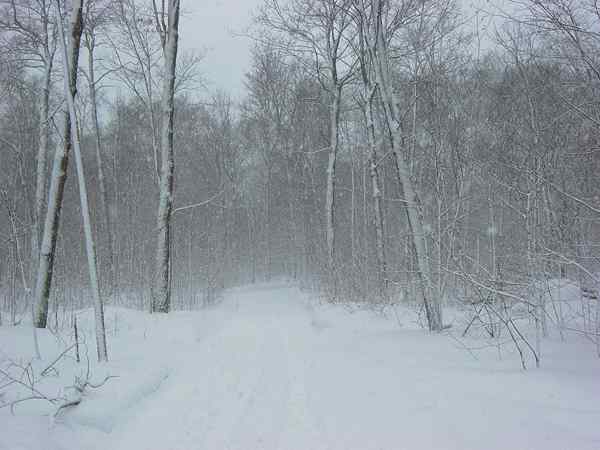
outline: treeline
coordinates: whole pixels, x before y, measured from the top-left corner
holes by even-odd
[[[402,299],[423,306],[423,325],[434,331],[444,328],[443,305],[457,301],[476,311],[487,310],[491,335],[495,326],[511,331],[511,310],[525,309],[542,335],[551,321],[559,326],[563,315],[545,302],[543,293],[553,279],[569,278],[589,290],[598,289],[600,230],[599,148],[600,54],[599,15],[592,2],[522,0],[511,17],[497,18],[498,30],[481,48],[478,32],[468,33],[471,18],[452,1],[339,0],[266,1],[255,17],[252,62],[246,75],[247,95],[234,101],[225,92],[205,93],[196,81],[203,63],[193,54],[179,58],[175,88],[173,207],[169,214],[169,297],[173,308],[193,308],[213,302],[224,288],[281,277],[291,278],[335,301],[386,303]],[[160,38],[151,1],[85,1],[83,59],[96,55],[96,66],[81,63],[77,102],[102,289],[106,301],[150,310],[158,268],[155,261],[163,118],[160,94],[164,77]],[[35,162],[44,136],[44,87],[49,73],[48,149],[61,144],[60,118],[55,115],[63,108],[59,73],[46,70],[56,34],[43,33],[44,21],[56,28],[52,7],[41,0],[22,0],[3,6],[2,21],[4,45],[0,112],[2,157],[0,175],[2,196],[0,276],[4,310],[13,312],[13,320],[24,314],[32,298],[22,286],[33,286],[37,265],[31,229],[38,229],[35,188],[40,169],[46,178],[53,161],[48,150],[46,168]],[[87,273],[75,173],[69,165],[50,308],[58,322],[66,311],[86,305]],[[583,333],[598,341],[598,300],[582,298]],[[30,40],[33,25],[47,40]],[[98,168],[103,172],[106,207],[103,200]],[[36,5],[44,5],[46,16],[36,16]],[[95,66],[96,84],[85,83]]]

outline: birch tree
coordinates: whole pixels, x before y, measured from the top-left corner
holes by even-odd
[[[160,312],[170,312],[170,266],[171,262],[170,247],[170,235],[171,215],[173,207],[174,171],[174,155],[173,140],[175,77],[178,47],[178,33],[180,9],[180,0],[168,0],[168,10],[164,12],[164,1],[162,5],[163,9],[159,11],[155,1],[153,0],[154,11],[157,30],[160,35],[164,59],[164,72],[163,89],[161,103],[162,113],[161,144],[161,165],[159,189],[159,203],[158,208],[155,282],[152,294],[152,310]]]
[[[61,23],[59,30],[59,37],[62,51],[64,84],[64,91],[69,115],[71,131],[70,135],[75,155],[82,216],[84,228],[88,268],[94,306],[96,342],[98,361],[108,361],[107,351],[103,304],[100,294],[96,261],[95,246],[92,231],[86,182],[80,143],[77,113],[75,106],[75,91],[71,88],[69,76],[72,70],[69,66],[69,60],[60,7],[60,0],[56,0],[56,6]],[[83,0],[73,5],[71,24],[73,30],[78,29],[80,39],[83,26],[82,12],[83,8]]]
[[[45,328],[47,324],[48,304],[51,288],[59,226],[70,151],[72,146],[72,135],[71,119],[68,109],[65,109],[63,144],[56,147],[49,191],[47,211],[44,226],[35,291],[36,309],[34,320],[35,325],[39,328]],[[82,14],[83,0],[80,0],[74,4],[70,21],[70,39],[67,64],[69,68],[68,80],[71,97],[75,97],[77,90],[77,81],[80,45],[83,28]]]
[[[422,209],[418,192],[411,173],[402,112],[398,98],[394,90],[389,46],[395,33],[409,14],[416,12],[410,10],[410,3],[400,5],[408,9],[394,9],[391,3],[385,0],[374,0],[368,5],[364,5],[361,9],[367,16],[370,24],[369,39],[369,50],[374,68],[385,124],[387,137],[394,155],[398,180],[402,192],[411,240],[411,245],[416,262],[417,292],[425,308],[429,330],[438,331],[442,329],[442,320],[441,299],[433,296],[432,282],[428,256]],[[423,14],[422,5],[416,5],[421,6],[419,14]]]

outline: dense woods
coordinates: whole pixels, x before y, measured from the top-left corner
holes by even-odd
[[[17,323],[33,313],[36,327],[68,327],[74,310],[96,304],[99,330],[103,327],[102,305],[120,305],[158,312],[197,308],[216,302],[225,288],[277,278],[291,279],[333,302],[361,302],[377,306],[401,301],[421,309],[422,326],[436,332],[450,325],[442,313],[447,305],[462,307],[491,336],[509,336],[517,347],[540,358],[543,354],[542,339],[549,326],[560,328],[571,315],[581,318],[581,332],[600,346],[600,309],[598,298],[600,259],[600,13],[594,0],[523,0],[508,2],[506,10],[490,8],[496,30],[483,35],[476,20],[481,15],[452,0],[266,0],[252,20],[252,62],[245,76],[246,93],[243,99],[205,89],[199,81],[204,66],[200,55],[178,52],[180,2],[135,0],[4,0],[0,2],[0,306],[2,323]],[[578,309],[563,310],[545,305],[545,291],[558,279],[570,279],[582,286]],[[517,315],[536,324],[537,342],[526,341],[513,318]],[[69,156],[80,143],[81,167]],[[91,229],[84,234],[88,199]],[[98,358],[106,359],[106,348],[98,344]],[[97,262],[98,286],[93,283]]]

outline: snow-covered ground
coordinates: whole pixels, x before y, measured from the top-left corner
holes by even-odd
[[[433,336],[415,326],[413,313],[403,307],[383,314],[368,310],[321,304],[295,288],[281,283],[229,290],[223,301],[211,308],[195,312],[177,312],[163,316],[110,307],[107,312],[110,363],[102,365],[91,362],[92,382],[101,381],[107,375],[117,376],[98,389],[88,390],[81,404],[52,418],[55,408],[44,401],[30,401],[17,405],[13,416],[8,408],[0,409],[0,450],[58,449],[188,450],[251,449],[365,449],[528,449],[600,449],[600,363],[591,344],[570,335],[566,341],[544,340],[542,369],[521,370],[518,355],[507,345],[499,351],[482,340],[459,341],[447,333]],[[27,363],[31,356],[31,336],[29,327],[0,327],[0,358],[4,368],[9,360]],[[35,384],[41,392],[55,394],[86,369],[86,361],[78,365],[70,357],[61,359],[50,373]],[[43,360],[33,362],[34,372],[39,374],[69,343],[69,335],[56,336],[46,333],[40,336]],[[95,359],[90,312],[80,313],[80,328],[86,332],[91,360]]]

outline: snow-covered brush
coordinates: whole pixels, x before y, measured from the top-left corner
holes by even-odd
[[[62,401],[54,413],[54,417],[56,417],[65,409],[79,405],[82,401],[87,389],[97,389],[102,387],[109,379],[118,377],[116,376],[106,375],[102,381],[93,384],[90,380],[90,370],[89,359],[87,359],[87,367],[85,375],[81,377],[77,376],[75,377],[73,385],[69,386],[65,388],[65,394]]]
[[[87,389],[97,389],[101,387],[110,379],[117,376],[106,375],[100,382],[92,382],[89,359],[86,352],[87,367],[84,374],[75,376],[73,384],[66,387],[57,394],[48,393],[38,386],[40,380],[52,373],[58,374],[56,364],[67,355],[69,351],[76,347],[74,343],[58,355],[53,361],[37,374],[31,362],[24,365],[13,361],[9,362],[5,368],[0,368],[0,408],[9,408],[14,415],[16,406],[25,402],[39,400],[49,403],[54,410],[53,417],[57,417],[63,410],[77,405],[81,403]],[[9,390],[17,391],[14,399],[8,399]],[[26,391],[26,395],[19,396],[20,389]]]
[[[54,406],[60,401],[60,398],[55,398],[47,395],[36,388],[37,381],[32,364],[22,365],[12,361],[5,368],[0,368],[0,408],[10,407],[12,415],[14,414],[15,408],[18,404],[32,400],[42,400],[47,402]],[[28,394],[27,396],[10,400],[5,399],[8,388],[20,389],[19,387],[25,389]]]

